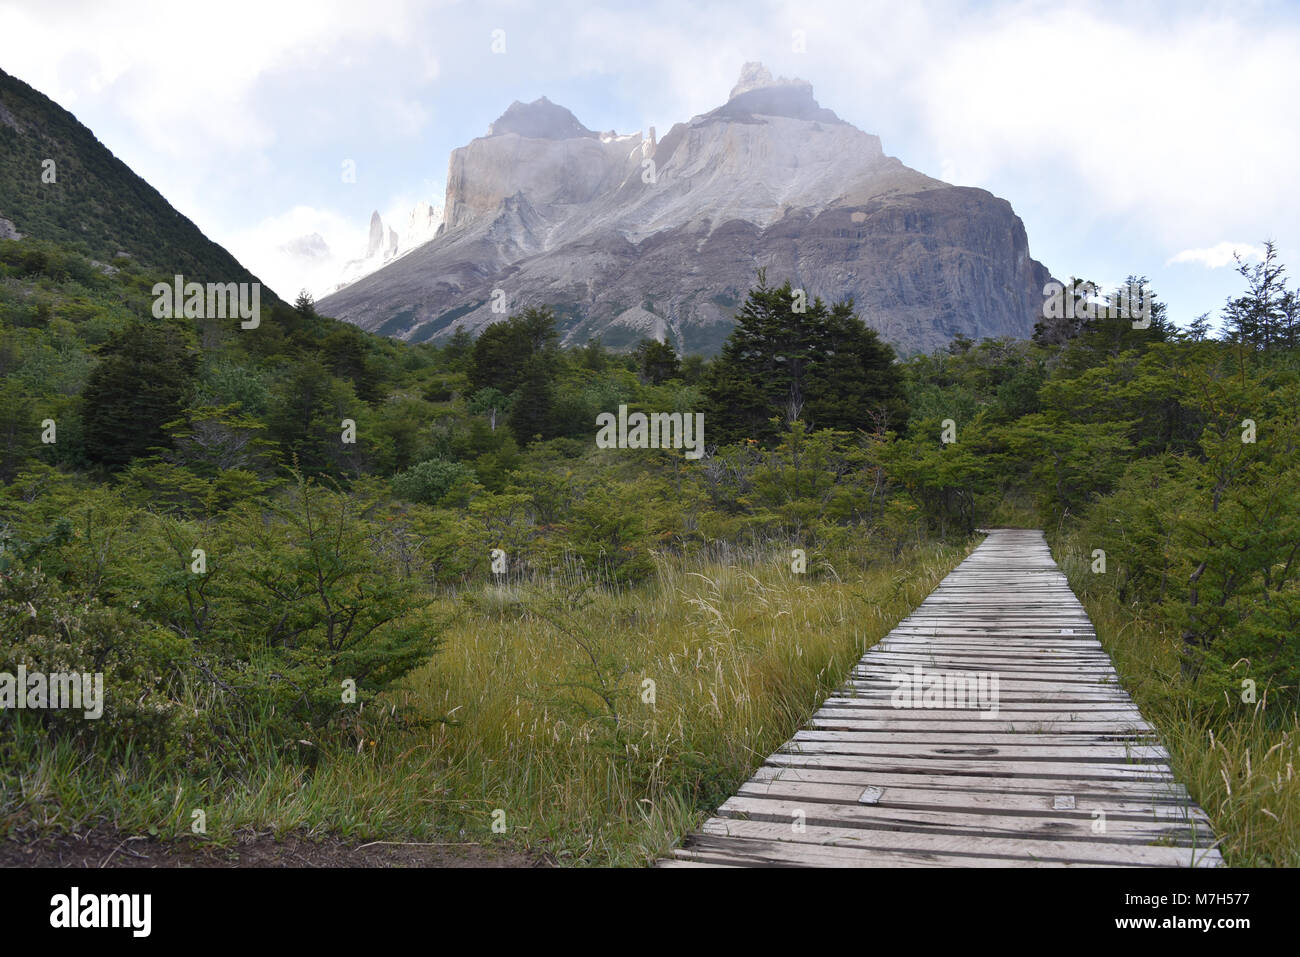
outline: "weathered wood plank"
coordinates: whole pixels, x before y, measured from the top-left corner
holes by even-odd
[[[1150,781],[1172,779],[1172,774],[1164,764],[1120,763],[1099,763],[1067,760],[1057,761],[1026,761],[985,759],[969,756],[901,756],[788,752],[780,751],[767,758],[767,764],[784,767],[820,768],[872,772],[955,774],[1043,778]]]
[[[1146,745],[1078,744],[1056,746],[1048,745],[1020,745],[1000,744],[968,738],[948,742],[937,740],[924,744],[887,742],[857,741],[847,738],[853,732],[815,732],[801,731],[784,746],[781,753],[824,754],[878,757],[903,757],[976,760],[993,759],[1000,761],[1057,762],[1067,760],[1108,763],[1141,763],[1146,765],[1167,760],[1168,756],[1163,748]]]
[[[951,808],[902,808],[893,806],[790,801],[738,794],[728,799],[718,810],[718,816],[731,819],[768,821],[792,827],[813,825],[993,837],[1010,837],[1099,843],[1162,844],[1201,848],[1212,842],[1208,829],[1199,830],[1191,817],[1138,819],[1132,816],[1103,816],[1094,820],[1092,814],[1064,810],[1052,815],[1030,815],[999,813],[990,809],[972,812]]]
[[[679,859],[707,862],[713,866],[752,867],[889,867],[910,868],[965,867],[999,868],[1009,866],[1005,859],[923,851],[895,851],[876,848],[865,849],[737,837],[717,838],[706,835],[692,835],[687,846],[674,851]],[[1018,864],[1031,867],[1056,867],[1065,866],[1090,868],[1112,866],[1102,863],[1064,863],[1052,861],[1020,860]]]
[[[1162,866],[1171,867],[1216,866],[1220,859],[1217,851],[1211,849],[1117,843],[1108,844],[1021,838],[970,836],[807,825],[802,832],[795,832],[790,824],[717,818],[710,818],[701,828],[708,835],[749,837],[814,845],[946,853],[998,858],[1006,866],[1019,864],[1026,860],[1066,862],[1096,862],[1119,866]]]
[[[1123,747],[1128,744],[1143,747],[1158,747],[1150,736],[1135,736],[1120,734],[1066,734],[1011,732],[967,732],[957,739],[950,732],[920,731],[877,731],[871,730],[810,728],[797,732],[791,741],[841,741],[864,745],[880,745],[885,744],[909,747],[944,747],[951,745],[962,747],[1032,749],[1035,754],[1046,747],[1042,753],[1057,755],[1056,748],[1104,747],[1108,748]],[[1160,748],[1162,761],[1166,755]]]
[[[1190,800],[1185,787],[1171,778],[1159,780],[1114,780],[1022,777],[1014,778],[991,775],[951,775],[902,771],[864,773],[831,768],[803,768],[765,764],[756,770],[750,781],[759,782],[777,780],[839,784],[861,783],[863,787],[876,786],[887,788],[893,786],[933,790],[978,793],[1009,793],[1052,796],[1068,794],[1149,801],[1153,803],[1186,803]]]
[[[1076,794],[1065,788],[1051,794],[1009,793],[997,791],[937,790],[918,787],[851,784],[828,784],[793,781],[778,778],[771,780],[750,780],[741,785],[737,795],[783,800],[802,806],[802,802],[860,804],[868,788],[872,788],[872,799],[877,807],[947,809],[978,813],[1015,814],[1042,816],[1057,814],[1064,810],[1074,810],[1090,819],[1093,811],[1104,811],[1108,817],[1153,820],[1193,821],[1207,825],[1208,819],[1198,807],[1189,803],[1156,803],[1136,795],[1100,796],[1086,793]],[[1071,808],[1061,807],[1066,802]]]
[[[1140,722],[1108,721],[1024,721],[997,719],[981,721],[912,720],[889,716],[879,719],[837,716],[837,712],[816,713],[808,724],[809,728],[832,730],[887,731],[933,733],[946,733],[952,736],[967,734],[1031,732],[1048,734],[1075,735],[1100,734],[1104,735],[1153,734],[1150,726]]]

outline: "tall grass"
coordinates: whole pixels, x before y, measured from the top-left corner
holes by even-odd
[[[225,842],[237,834],[335,833],[354,838],[466,842],[504,841],[573,864],[638,865],[664,854],[723,800],[823,702],[861,654],[925,597],[970,548],[927,544],[906,550],[892,563],[858,553],[809,560],[807,575],[791,573],[788,550],[753,550],[659,559],[653,580],[634,587],[596,587],[576,569],[546,581],[487,586],[443,600],[448,626],[442,650],[397,692],[370,708],[364,734],[344,748],[336,744],[304,761],[302,751],[252,741],[241,765],[222,781],[195,780],[165,762],[142,755],[87,755],[15,720],[0,747],[0,835],[33,836],[48,830],[75,831],[102,824],[125,832]],[[191,831],[194,809],[205,812],[207,832],[198,839]],[[423,716],[422,729],[398,719],[401,714]]]
[[[1082,544],[1066,537],[1056,545],[1057,558],[1096,627],[1101,644],[1111,656],[1124,686],[1156,729],[1171,758],[1172,770],[1210,817],[1226,863],[1235,866],[1300,866],[1300,750],[1300,716],[1271,707],[1263,688],[1254,704],[1228,702],[1223,710],[1210,714],[1190,707],[1190,688],[1180,669],[1180,641],[1178,633],[1141,606],[1120,604],[1115,594],[1090,573],[1091,557]]]
[[[754,767],[786,740],[844,678],[854,661],[924,597],[965,553],[965,548],[929,546],[907,552],[898,564],[814,569],[816,576],[791,574],[786,555],[726,564],[708,558],[661,560],[653,583],[634,590],[586,592],[563,581],[510,590],[486,589],[448,637],[442,654],[408,681],[411,698],[458,723],[441,726],[431,743],[467,811],[465,829],[486,828],[492,811],[503,811],[506,826],[530,847],[546,848],[560,860],[634,865],[663,854],[751,774]]]

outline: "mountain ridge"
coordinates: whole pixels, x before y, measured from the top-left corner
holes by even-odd
[[[651,327],[686,351],[715,352],[728,333],[734,308],[760,266],[822,298],[854,297],[866,321],[904,351],[933,349],[958,336],[1030,335],[1048,271],[1029,256],[1024,226],[1006,201],[976,188],[952,186],[914,170],[884,153],[879,136],[863,132],[818,104],[807,81],[773,78],[761,64],[746,64],[726,104],[672,127],[666,135],[592,133],[566,110],[544,99],[511,106],[482,136],[451,152],[443,226],[434,241],[321,301],[321,309],[369,330],[416,341],[444,338],[459,324],[473,333],[504,316],[492,306],[550,305],[560,317],[563,341],[577,344],[596,334],[615,346],[629,344]]]
[[[194,223],[174,208],[157,190],[120,160],[74,115],[26,83],[0,69],[0,219],[11,224],[0,235],[18,232],[25,237],[78,245],[100,260],[109,261],[125,253],[146,266],[178,271],[199,281],[252,282],[260,281],[227,250],[207,237]],[[276,295],[263,284],[263,301],[276,301]],[[52,160],[53,183],[43,179],[47,163]]]

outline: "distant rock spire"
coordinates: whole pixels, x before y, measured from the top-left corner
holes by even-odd
[[[385,227],[377,209],[370,219],[366,258],[374,256],[381,248],[385,239]]]

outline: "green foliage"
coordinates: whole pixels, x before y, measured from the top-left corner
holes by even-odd
[[[1293,349],[1300,345],[1300,295],[1286,287],[1284,266],[1278,261],[1275,243],[1266,240],[1264,258],[1252,267],[1237,255],[1237,272],[1246,280],[1248,288],[1244,295],[1229,300],[1224,311],[1224,320],[1229,340],[1264,350],[1276,348]]]
[[[198,366],[198,356],[178,326],[132,322],[99,350],[101,361],[92,372],[82,395],[82,418],[84,423],[86,453],[91,460],[114,469],[167,443],[165,425],[178,417],[193,389],[193,378]]]
[[[467,371],[467,377],[472,391],[492,387],[506,394],[513,393],[528,378],[528,363],[536,356],[542,356],[544,365],[553,363],[556,357],[557,334],[554,314],[550,310],[529,308],[520,314],[490,325],[482,331],[474,343]]]
[[[325,337],[319,345],[324,360],[331,373],[338,378],[350,381],[357,396],[368,403],[374,403],[384,398],[381,382],[381,374],[369,354],[363,335],[353,327],[342,325]],[[314,305],[306,315],[314,316]]]
[[[82,709],[46,709],[8,712],[0,707],[0,726],[21,720],[36,721],[48,731],[85,744],[117,749],[129,744],[135,750],[163,760],[170,748],[182,754],[195,741],[176,720],[183,712],[177,693],[190,649],[182,639],[122,608],[108,606],[98,599],[67,592],[36,567],[23,563],[0,572],[0,625],[6,640],[0,644],[0,673],[16,676],[19,666],[50,679],[54,675],[88,676],[94,689],[96,674],[100,691],[99,714],[92,713],[89,698],[81,697]],[[16,543],[9,541],[5,550],[13,549]]]
[[[1232,713],[1244,679],[1254,680],[1280,714],[1294,713],[1299,672],[1300,362],[1279,328],[1280,272],[1232,309],[1273,316],[1269,336],[1235,343],[1179,333],[1162,318],[1144,330],[1106,319],[1058,328],[1034,342],[956,340],[947,350],[898,363],[846,304],[795,309],[794,289],[758,283],[722,356],[712,363],[646,341],[633,353],[558,347],[552,314],[533,309],[441,347],[392,342],[320,316],[311,302],[272,305],[255,331],[198,320],[153,321],[149,307],[152,275],[132,265],[104,271],[73,248],[27,241],[0,246],[0,610],[17,636],[8,653],[69,663],[100,655],[124,694],[112,719],[94,726],[14,715],[13,724],[80,754],[107,755],[128,734],[169,767],[239,782],[250,773],[247,754],[274,754],[291,780],[303,761],[329,763],[391,722],[436,719],[461,703],[440,699],[429,713],[404,706],[408,675],[438,676],[445,663],[435,652],[449,622],[468,614],[565,652],[547,661],[549,679],[565,689],[534,692],[568,720],[599,724],[584,743],[631,756],[628,719],[639,665],[589,624],[585,602],[635,601],[660,575],[697,559],[761,556],[787,579],[791,549],[805,549],[809,589],[837,579],[846,567],[888,566],[935,536],[959,541],[981,525],[1033,521],[1086,554],[1104,549],[1108,570],[1084,577],[1092,596],[1128,609],[1176,640],[1183,708],[1206,722]],[[595,417],[623,405],[634,411],[706,412],[707,454],[697,462],[674,450],[595,448]],[[690,731],[638,768],[700,794],[726,789],[716,763],[683,756]],[[714,616],[716,595],[692,591],[702,615],[690,625],[719,650],[749,641],[754,625]],[[753,685],[764,695],[797,663],[792,652]],[[500,656],[493,631],[464,660]],[[57,443],[41,442],[43,420],[57,421]],[[504,576],[491,568],[494,549],[508,558]],[[346,680],[356,681],[357,702],[342,701]]]
[[[829,307],[819,298],[807,303],[802,290],[795,292],[788,281],[779,288],[769,287],[761,270],[756,287],[751,289],[705,385],[706,415],[713,440],[723,443],[753,438],[766,444],[775,440],[780,428],[799,419],[816,428],[878,432],[906,427],[906,409],[892,350],[854,314],[851,301]]]
[[[434,505],[441,504],[450,497],[462,504],[469,498],[469,492],[476,483],[476,476],[473,469],[461,463],[431,458],[395,476],[392,481],[394,492],[401,497],[410,501]]]
[[[549,438],[555,436],[553,407],[555,402],[554,380],[561,364],[558,348],[555,315],[548,309],[529,308],[522,313],[487,327],[476,340],[467,366],[467,378],[474,395],[508,396],[512,412],[509,419],[510,428],[519,444],[526,445],[536,437]],[[488,410],[495,429],[494,404]]]
[[[637,362],[639,377],[643,383],[658,385],[680,375],[681,363],[675,351],[669,343],[650,339],[643,339],[633,352]]]
[[[333,377],[321,361],[313,358],[303,361],[278,391],[275,408],[269,417],[268,430],[284,457],[296,463],[306,474],[315,476],[326,475],[340,476],[357,474],[363,453],[358,444],[343,442],[344,420],[359,421],[363,405],[349,384]]]
[[[434,652],[438,640],[426,611],[428,600],[414,580],[389,574],[376,561],[375,539],[383,537],[363,520],[364,506],[342,493],[329,491],[299,476],[286,498],[267,507],[242,505],[223,532],[223,551],[212,572],[211,602],[221,627],[212,629],[211,642],[218,655],[213,680],[232,689],[245,706],[262,715],[273,708],[285,736],[317,730],[345,718],[344,682],[355,682],[356,704],[364,704]]]
[[[124,264],[119,252],[128,253],[134,260],[202,281],[253,282],[257,280],[224,249],[206,238],[192,222],[180,214],[154,189],[119,160],[74,116],[28,85],[0,69],[0,103],[16,124],[0,123],[0,210],[25,236],[71,246],[106,263]],[[48,273],[53,267],[40,246],[27,251],[26,271]],[[84,283],[90,275],[74,267],[62,275]],[[263,290],[263,303],[275,299],[270,290]],[[46,160],[54,159],[53,182]]]

